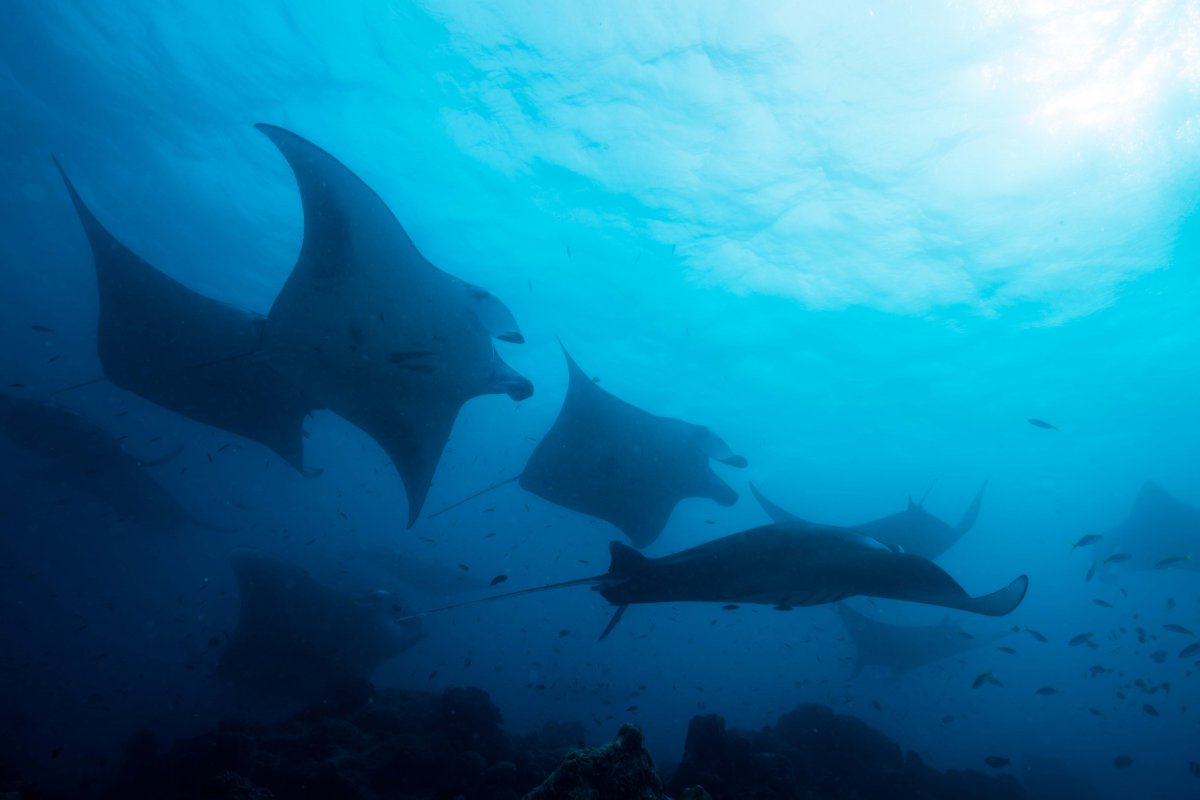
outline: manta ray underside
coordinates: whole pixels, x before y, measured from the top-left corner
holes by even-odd
[[[974,598],[947,573],[927,558],[894,550],[852,529],[798,522],[772,524],[733,534],[664,557],[650,558],[621,543],[610,543],[612,559],[608,573],[494,596],[486,601],[572,586],[590,585],[618,609],[600,639],[614,628],[629,605],[684,602],[770,605],[781,611],[834,602],[853,596],[867,596],[939,606],[989,616],[1005,616],[1021,604],[1028,587],[1028,578],[1023,574],[998,591]],[[470,604],[462,603],[433,610],[442,611]]]
[[[408,499],[408,523],[411,527],[420,513],[439,460],[461,406],[476,395],[505,393],[517,401],[531,396],[534,386],[500,359],[492,340],[522,343],[523,338],[510,311],[492,294],[442,271],[421,254],[381,198],[344,165],[316,145],[281,128],[260,123],[257,127],[276,145],[294,171],[304,211],[304,237],[295,267],[268,314],[265,335],[269,361],[312,395],[317,402],[361,428],[380,444],[402,477]]]
[[[57,164],[92,249],[99,293],[98,354],[105,377],[114,385],[193,420],[254,440],[274,451],[288,463],[303,472],[302,422],[313,405],[306,395],[263,360],[255,357],[262,346],[265,318],[201,295],[156,269],[119,242],[88,209],[61,166]]]
[[[234,684],[270,695],[307,699],[318,698],[331,686],[348,679],[368,679],[377,666],[415,644],[422,636],[419,622],[412,620],[397,622],[387,618],[389,611],[376,606],[356,604],[351,597],[322,586],[301,569],[254,549],[234,549],[230,557],[239,588],[240,612],[237,628],[225,648],[219,667],[220,675]]]
[[[610,394],[592,381],[563,349],[569,369],[569,390],[556,421],[534,450],[519,479],[522,488],[556,504],[613,523],[640,549],[656,541],[677,504],[686,497],[707,497],[726,507],[735,504],[738,495],[710,469],[710,458],[735,467],[746,467],[746,459],[734,453],[716,434],[704,427],[680,420],[652,415]]]
[[[893,625],[879,621],[860,613],[844,603],[839,603],[836,608],[855,647],[854,672],[855,677],[866,667],[881,667],[893,677],[994,642],[1006,634],[1002,632],[981,636],[970,635],[959,624],[948,619],[936,625],[912,626]]]
[[[0,392],[0,432],[20,448],[49,460],[51,465],[38,474],[39,483],[52,486],[65,485],[91,497],[111,509],[120,520],[134,520],[145,527],[172,530],[189,523],[209,527],[189,512],[168,492],[145,472],[145,468],[160,465],[178,456],[182,448],[154,460],[141,460],[127,453],[115,437],[84,418],[59,406],[14,397]]]
[[[949,549],[974,526],[980,510],[983,496],[987,486],[985,480],[960,520],[954,527],[924,510],[924,498],[914,503],[910,496],[906,510],[891,515],[859,524],[848,526],[890,547],[930,559],[936,559]],[[803,521],[800,517],[787,511],[767,498],[752,484],[750,488],[759,503],[774,522]]]

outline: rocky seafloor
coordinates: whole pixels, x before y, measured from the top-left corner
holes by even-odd
[[[585,747],[583,725],[550,723],[531,735],[516,736],[505,733],[501,713],[482,689],[456,688],[437,693],[394,689],[378,691],[363,685],[347,687],[288,719],[269,725],[229,721],[208,733],[162,748],[153,734],[143,731],[130,738],[125,762],[105,795],[113,800],[148,798],[191,800],[289,800],[293,798],[332,800],[651,800],[673,797],[682,800],[871,800],[875,798],[926,800],[1016,800],[1026,795],[1014,778],[975,771],[937,771],[862,721],[816,705],[800,706],[758,732],[730,729],[719,715],[697,716],[691,721],[681,761],[667,780],[659,774],[636,726],[624,725],[612,741],[599,747]],[[0,800],[40,796],[35,787],[0,786]]]

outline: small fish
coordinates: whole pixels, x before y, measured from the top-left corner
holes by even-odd
[[[33,331],[41,333],[54,333],[53,329],[47,326],[39,324],[34,324],[30,326]]]
[[[1089,546],[1103,539],[1103,536],[1098,534],[1086,534],[1071,546],[1071,552],[1078,548]]]
[[[558,634],[560,638],[570,636],[571,632],[569,629],[561,629]]]
[[[1094,634],[1093,630],[1079,635],[1078,635],[1069,640],[1069,646],[1077,646],[1083,644],[1089,643]]]
[[[1043,696],[1052,696],[1058,694],[1058,690],[1051,686],[1045,686],[1036,690],[1035,694]]]
[[[1147,704],[1143,704],[1143,710],[1146,715],[1156,717],[1160,715],[1158,711],[1153,705]]]
[[[218,636],[211,636],[208,641],[208,647],[213,648],[218,647],[221,643],[221,638]]]
[[[1168,631],[1188,636],[1195,637],[1195,635],[1191,630],[1184,626],[1176,623],[1163,624],[1163,628]]]
[[[1085,578],[1085,582],[1090,582],[1094,576],[1097,566],[1097,562],[1093,562],[1093,564],[1089,568],[1086,574]]]
[[[959,634],[963,639],[971,640],[975,639],[975,636],[964,630],[959,630]]]
[[[1088,710],[1092,715],[1101,717],[1105,716],[1103,712],[1093,707],[1089,707]]]
[[[739,609],[739,605],[730,603],[732,604],[727,604],[722,606],[722,610],[730,611]]]
[[[1027,627],[1022,630],[1028,633],[1034,638],[1038,641],[1042,643],[1048,643],[1048,639],[1044,635],[1037,631]]]
[[[1190,555],[1179,555],[1166,558],[1159,561],[1154,564],[1154,569],[1166,569],[1176,564],[1192,560],[1192,556]]]
[[[990,767],[998,769],[1008,766],[1011,762],[1010,758],[992,755],[986,757],[984,760],[986,764]]]
[[[996,686],[1002,687],[1003,683],[997,679],[991,671],[990,671],[979,674],[975,679],[972,685],[972,689],[978,689],[986,683],[990,683]]]
[[[1196,777],[1200,777],[1200,763],[1194,761],[1189,762],[1188,769],[1190,774]]]
[[[1043,420],[1034,418],[1030,418],[1026,421],[1035,427],[1052,430],[1058,430],[1056,426]]]
[[[1198,642],[1190,645],[1185,648],[1179,653],[1178,657],[1184,659],[1192,658],[1200,654],[1200,642]]]
[[[1129,767],[1134,763],[1134,759],[1130,756],[1126,755],[1119,755],[1114,758],[1113,765],[1116,768],[1121,769]]]
[[[508,576],[504,574],[501,574],[494,577],[490,582],[489,586],[495,586],[503,583],[508,580]]]
[[[638,711],[638,705],[629,705],[631,706],[627,707],[626,712],[634,712]]]
[[[1014,648],[1007,646],[998,646],[994,649],[1007,654],[1016,654],[1017,652]]]
[[[1115,553],[1104,559],[1102,563],[1108,565],[1106,564],[1122,563],[1128,561],[1132,558],[1132,555],[1125,553]]]
[[[1168,655],[1167,650],[1158,650],[1151,654],[1151,658],[1155,663],[1160,664],[1164,664]]]
[[[1113,605],[1107,601],[1102,599],[1093,599],[1092,601],[1095,605],[1106,608],[1113,608]]]
[[[470,567],[462,563],[460,563],[457,565],[459,569],[465,572],[470,570]]]

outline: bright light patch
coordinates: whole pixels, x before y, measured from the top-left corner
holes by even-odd
[[[992,315],[1012,305],[1042,306],[1045,320],[1063,320],[1105,306],[1121,283],[1162,265],[1178,219],[1189,210],[1183,189],[1200,166],[1194,149],[1200,15],[1189,3],[987,2],[902,9],[759,2],[752,12],[726,3],[682,3],[670,10],[635,2],[580,6],[505,8],[464,0],[435,9],[460,54],[482,72],[475,108],[448,116],[448,128],[463,149],[513,175],[534,164],[551,164],[592,184],[599,215],[624,215],[639,233],[672,248],[699,281],[735,292],[790,295],[812,309],[864,305],[909,314],[953,305]],[[625,214],[631,199],[640,211],[635,219]]]

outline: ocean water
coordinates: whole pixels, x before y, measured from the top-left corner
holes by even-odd
[[[803,702],[859,716],[938,768],[983,768],[986,755],[1008,756],[1019,781],[1042,758],[1112,798],[1200,794],[1199,658],[1177,656],[1195,638],[1163,625],[1200,630],[1200,528],[1162,550],[1163,525],[1144,521],[1123,545],[1132,560],[1088,568],[1117,551],[1073,542],[1119,525],[1148,481],[1189,506],[1200,506],[1200,216],[1200,10],[1193,3],[977,2],[915,4],[402,2],[7,2],[0,32],[0,248],[4,393],[68,408],[148,458],[184,448],[170,464],[145,469],[206,526],[155,531],[73,491],[50,462],[0,435],[0,765],[61,793],[102,791],[133,731],[149,727],[166,740],[208,731],[222,718],[283,712],[232,693],[217,673],[223,643],[238,624],[238,592],[228,552],[251,546],[293,563],[349,598],[384,589],[419,611],[448,602],[410,592],[372,548],[399,548],[480,583],[453,600],[487,596],[493,575],[515,590],[599,573],[618,529],[507,485],[435,517],[429,515],[520,470],[562,406],[568,381],[559,341],[601,387],[645,411],[708,426],[749,464],[712,467],[740,496],[730,508],[699,497],[682,501],[646,555],[664,555],[767,522],[747,484],[807,519],[847,526],[903,510],[912,498],[953,525],[988,480],[978,523],[937,562],[974,595],[1029,575],[1026,601],[1000,620],[950,612],[974,636],[1009,635],[899,676],[854,667],[855,649],[833,607],[723,611],[712,602],[633,606],[607,639],[596,641],[613,609],[595,592],[573,588],[423,616],[424,639],[372,673],[376,686],[485,688],[514,732],[555,720],[583,719],[598,742],[636,721],[660,763],[677,761],[691,716],[715,712],[754,730]],[[297,260],[305,221],[291,168],[255,123],[281,125],[328,151],[378,193],[429,261],[500,298],[518,321],[526,343],[496,342],[497,353],[536,387],[526,401],[488,394],[465,403],[437,466],[422,517],[409,529],[404,485],[378,443],[327,409],[305,418],[305,462],[324,472],[306,479],[262,445],[187,419],[103,381],[60,392],[102,376],[96,344],[99,299],[92,254],[51,157],[59,159],[93,213],[120,242],[185,286],[242,309],[266,315]],[[944,609],[860,597],[853,607],[891,624],[928,625],[947,617]],[[1095,647],[1067,644],[1090,630]]]

